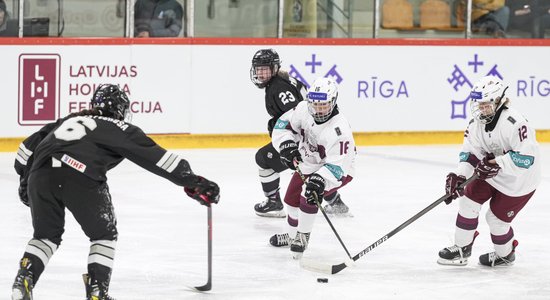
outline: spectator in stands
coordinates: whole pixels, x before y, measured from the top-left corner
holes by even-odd
[[[544,38],[544,34],[546,29],[550,28],[550,0],[507,0],[506,4],[510,9],[511,13],[510,20],[510,28],[531,32],[531,38]]]
[[[505,38],[509,20],[510,10],[505,4],[505,0],[473,0],[472,7],[472,31],[476,31],[485,33],[495,38]],[[457,18],[464,22],[466,20],[467,4],[467,0],[459,0],[457,11]]]
[[[182,5],[175,0],[137,0],[134,7],[135,28],[134,37],[178,37],[182,29],[184,11]],[[183,36],[186,36],[185,31]]]
[[[8,14],[6,5],[4,1],[5,0],[0,0],[0,36],[7,28],[7,21],[9,18],[9,14]]]

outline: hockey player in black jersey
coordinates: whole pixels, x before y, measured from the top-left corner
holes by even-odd
[[[274,126],[278,118],[287,111],[295,107],[299,102],[303,100],[306,92],[306,88],[304,84],[284,71],[280,69],[280,59],[278,53],[272,49],[261,49],[254,54],[250,71],[250,76],[253,83],[259,88],[265,89],[265,103],[266,109],[271,118],[268,122],[267,127],[270,137]],[[280,173],[288,168],[280,161],[280,157],[278,153],[273,147],[270,142],[257,151],[255,159],[259,169],[260,180],[266,200],[260,203],[255,204],[254,208],[257,215],[268,217],[285,217],[284,209],[279,192]]]
[[[184,159],[160,147],[138,127],[126,122],[130,103],[125,93],[117,85],[101,85],[96,90],[91,101],[91,109],[75,113],[45,126],[22,142],[16,157],[15,168],[20,177],[19,195],[22,202],[31,208],[34,232],[25,250],[12,290],[12,300],[32,300],[32,290],[50,259],[61,243],[64,230],[64,219],[65,207],[69,210],[91,241],[87,270],[84,276],[87,300],[111,300],[108,292],[118,231],[106,177],[106,172],[116,166],[125,158],[153,173],[184,187],[185,193],[206,207],[219,201],[219,188],[217,184],[193,173],[188,162]]]
[[[279,118],[286,112],[294,108],[301,101],[305,98],[306,90],[305,84],[288,74],[287,72],[280,69],[281,60],[277,52],[272,49],[261,49],[254,54],[250,71],[250,76],[253,83],[259,88],[265,88],[265,101],[266,109],[271,118],[268,122],[268,130],[270,137],[275,124]],[[263,202],[255,204],[254,208],[257,215],[269,217],[285,217],[282,203],[279,192],[280,173],[289,168],[281,162],[279,153],[274,149],[271,142],[258,150],[255,157],[259,170],[259,174],[262,188],[266,198]],[[325,211],[330,214],[347,214],[349,209],[342,201],[338,192],[324,198],[329,204],[325,207]]]

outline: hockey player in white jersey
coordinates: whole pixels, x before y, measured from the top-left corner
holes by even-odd
[[[510,106],[510,99],[505,96],[506,88],[501,79],[493,76],[486,76],[474,85],[471,95],[471,107],[473,118],[467,127],[457,173],[448,173],[446,180],[446,193],[452,195],[447,204],[458,197],[459,207],[455,230],[455,245],[442,249],[439,253],[438,263],[446,265],[466,265],[471,254],[474,241],[478,234],[477,230],[479,214],[482,204],[489,202],[489,208],[486,214],[486,220],[489,226],[491,238],[494,245],[494,252],[484,254],[479,257],[479,264],[491,267],[512,264],[515,259],[515,249],[519,243],[515,240],[511,223],[533,195],[540,181],[541,173],[541,165],[538,145],[533,128],[521,114]],[[457,187],[475,172],[477,179],[468,184],[463,191]]]
[[[354,162],[356,154],[355,143],[349,123],[339,110],[335,102],[338,96],[337,85],[334,80],[327,78],[320,78],[314,81],[307,95],[307,101],[300,102],[294,109],[287,112],[278,119],[272,134],[272,142],[275,149],[279,149],[281,161],[291,169],[296,169],[295,163],[307,178],[306,182],[302,182],[300,175],[296,171],[292,176],[284,199],[285,207],[287,211],[288,233],[276,234],[270,238],[270,243],[275,247],[290,246],[294,259],[299,259],[307,247],[309,238],[318,209],[315,198],[322,202],[323,197],[330,198],[337,190],[351,181],[354,174]],[[301,190],[305,183],[305,191]]]

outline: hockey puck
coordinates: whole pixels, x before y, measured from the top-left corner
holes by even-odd
[[[322,283],[328,283],[328,278],[317,278],[317,282]]]

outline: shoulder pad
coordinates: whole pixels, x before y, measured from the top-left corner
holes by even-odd
[[[510,116],[506,119],[509,121],[513,124],[517,123],[516,122],[516,120],[511,116]]]
[[[472,119],[470,120],[468,125],[471,125],[474,121],[474,119]]]
[[[286,81],[289,81],[290,76],[291,77],[289,73],[288,72],[283,70],[279,70],[275,76],[273,77],[278,77]]]

